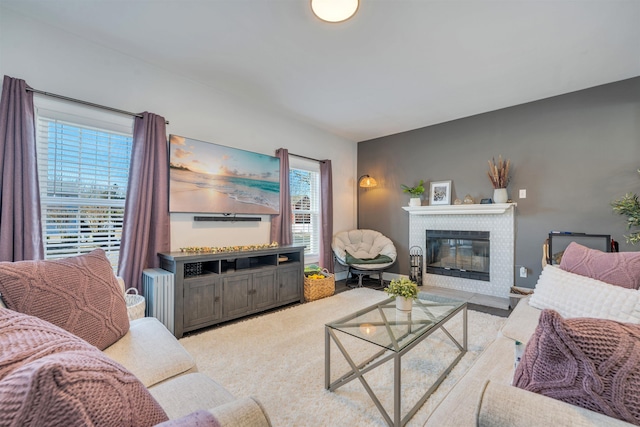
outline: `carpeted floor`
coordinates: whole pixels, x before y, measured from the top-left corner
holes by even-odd
[[[386,426],[381,415],[358,380],[353,381],[334,392],[324,390],[324,324],[387,298],[384,292],[362,288],[340,293],[331,297],[213,329],[179,340],[196,360],[200,371],[210,376],[238,397],[254,396],[263,404],[275,427],[296,426]],[[442,332],[436,332],[402,358],[403,413],[410,409],[443,369],[457,354],[453,345]],[[470,310],[468,318],[468,352],[431,397],[411,420],[408,426],[421,426],[436,405],[494,338],[506,319]],[[393,362],[389,362],[364,375],[389,413],[393,413],[392,376]],[[379,349],[358,339],[346,339],[345,344],[351,353],[366,358]],[[332,344],[332,381],[347,371],[347,363]],[[462,315],[460,314],[449,322],[447,330],[460,340]]]

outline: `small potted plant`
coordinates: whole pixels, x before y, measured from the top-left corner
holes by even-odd
[[[401,311],[411,311],[412,303],[413,300],[417,299],[418,293],[418,289],[417,284],[408,278],[403,277],[399,279],[395,279],[390,282],[389,286],[384,289],[385,292],[396,299],[396,308]]]
[[[418,184],[414,187],[410,187],[406,185],[402,184],[401,185],[403,192],[411,195],[409,202],[409,206],[421,206],[421,201],[420,196],[424,193],[425,189],[423,180],[420,180]]]

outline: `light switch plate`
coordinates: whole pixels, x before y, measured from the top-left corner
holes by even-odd
[[[526,197],[526,189],[520,189],[519,192],[519,198],[521,199],[525,199]]]

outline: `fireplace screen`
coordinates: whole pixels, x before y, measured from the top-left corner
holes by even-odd
[[[426,246],[427,250],[426,265],[427,273],[458,277],[486,281],[490,281],[490,249],[489,232],[479,231],[433,230],[426,230]]]

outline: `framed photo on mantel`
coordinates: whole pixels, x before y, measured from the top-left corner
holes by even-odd
[[[450,205],[451,201],[451,185],[452,181],[451,180],[447,181],[430,182],[430,205]]]

